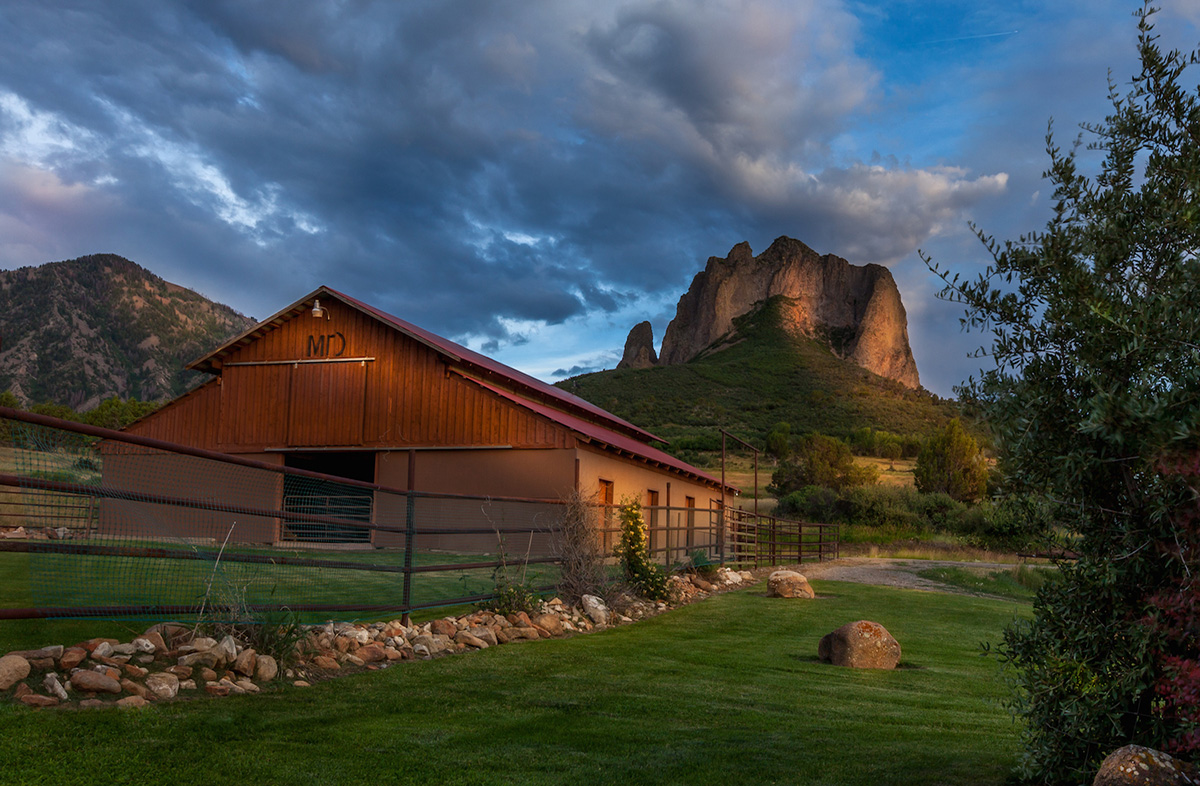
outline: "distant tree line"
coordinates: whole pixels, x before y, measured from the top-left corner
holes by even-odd
[[[961,536],[973,544],[986,547],[1025,548],[1043,543],[1052,524],[1043,507],[1021,497],[993,503],[989,490],[990,466],[980,442],[956,418],[927,439],[864,428],[853,431],[847,440],[817,433],[793,438],[788,423],[778,423],[764,438],[766,453],[776,459],[778,465],[766,490],[780,500],[775,513],[786,518],[878,528],[891,534],[945,532]],[[879,486],[880,469],[877,465],[856,463],[854,455],[879,457],[894,462],[901,458],[915,458],[915,489]]]
[[[58,418],[100,427],[118,430],[157,410],[162,404],[155,402],[144,402],[134,398],[123,399],[116,396],[108,398],[92,409],[80,412],[64,404],[41,402],[25,408],[11,390],[0,391],[0,406]],[[3,430],[0,435],[7,439],[7,424],[2,424]]]

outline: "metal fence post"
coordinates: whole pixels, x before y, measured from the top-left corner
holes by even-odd
[[[403,612],[402,621],[404,625],[411,626],[410,608],[412,608],[411,599],[412,565],[413,559],[413,544],[415,533],[415,497],[413,491],[415,484],[415,458],[417,453],[413,450],[408,451],[406,507],[406,524],[402,604]]]

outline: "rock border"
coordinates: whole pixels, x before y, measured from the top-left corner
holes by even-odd
[[[721,567],[708,579],[695,574],[670,576],[671,602],[654,602],[622,595],[614,610],[593,596],[586,596],[579,606],[570,606],[557,598],[542,602],[535,613],[500,614],[492,611],[475,611],[460,616],[435,619],[419,625],[405,625],[402,620],[369,623],[333,622],[307,627],[286,667],[230,634],[218,638],[198,635],[195,628],[175,623],[158,623],[127,643],[114,638],[94,638],[70,647],[59,645],[7,653],[0,660],[0,696],[33,707],[143,707],[154,703],[201,696],[220,697],[256,693],[285,681],[298,688],[343,675],[385,668],[403,661],[425,660],[512,643],[576,635],[631,623],[757,580],[750,571],[735,571]]]

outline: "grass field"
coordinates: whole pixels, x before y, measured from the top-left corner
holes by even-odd
[[[1005,694],[995,662],[980,656],[979,642],[996,639],[1003,625],[1028,606],[994,600],[814,581],[820,599],[809,603],[764,598],[761,588],[725,594],[638,624],[590,635],[499,648],[340,679],[305,689],[286,686],[262,695],[169,703],[140,710],[32,711],[14,704],[0,704],[0,756],[5,784],[135,783],[288,784],[401,783],[476,784],[511,783],[609,783],[1001,784],[1017,753],[1016,728],[998,703]],[[846,622],[864,618],[883,623],[903,645],[902,668],[891,672],[854,671],[821,664],[815,657],[819,637]]]

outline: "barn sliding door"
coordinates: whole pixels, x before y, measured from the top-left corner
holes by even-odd
[[[353,446],[362,444],[366,386],[367,362],[363,361],[348,362],[302,363],[292,366],[288,414],[288,445],[298,447],[321,446]]]

